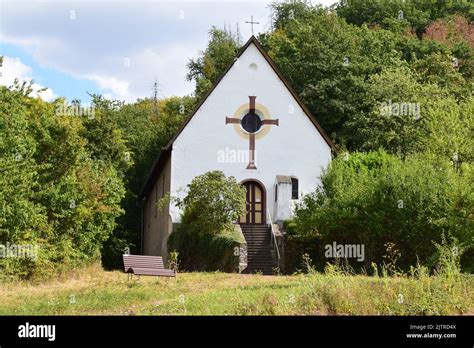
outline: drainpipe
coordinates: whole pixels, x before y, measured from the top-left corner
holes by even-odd
[[[144,241],[144,208],[146,197],[144,197],[141,202],[140,213],[140,254],[143,255]]]

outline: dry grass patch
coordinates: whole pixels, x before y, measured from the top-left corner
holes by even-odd
[[[337,273],[282,276],[245,275],[220,273],[180,273],[177,278],[135,277],[133,281],[127,281],[127,275],[119,271],[110,272],[102,270],[98,265],[86,269],[78,270],[43,283],[19,282],[0,284],[0,314],[27,315],[184,315],[367,315],[395,315],[462,314],[474,311],[474,277],[461,275],[454,280],[437,276],[411,277],[407,276],[391,277],[372,277]]]

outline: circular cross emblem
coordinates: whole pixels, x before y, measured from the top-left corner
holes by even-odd
[[[241,123],[243,129],[249,133],[255,133],[260,129],[262,125],[262,121],[258,115],[254,112],[249,112],[242,118]]]
[[[233,124],[235,129],[239,135],[249,140],[249,163],[246,169],[257,169],[255,162],[255,140],[262,137],[269,131],[270,127],[264,127],[261,132],[257,132],[265,125],[271,126],[272,125],[279,126],[279,119],[271,119],[268,110],[263,105],[255,103],[256,96],[249,96],[249,103],[240,106],[236,111],[233,117],[226,117],[225,124]],[[241,118],[238,116],[245,115]]]

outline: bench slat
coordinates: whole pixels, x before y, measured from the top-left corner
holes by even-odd
[[[164,267],[163,263],[158,263],[140,262],[125,262],[125,264],[130,265],[143,265],[145,267],[149,266],[152,267],[164,268]]]
[[[133,273],[137,275],[147,275],[166,276],[173,277],[176,275],[175,272],[174,272],[170,270],[161,270],[145,268],[132,268]]]
[[[176,273],[174,271],[164,268],[163,258],[160,256],[131,255],[123,255],[124,272],[129,273],[133,273],[139,275],[151,275],[162,276],[175,277]]]

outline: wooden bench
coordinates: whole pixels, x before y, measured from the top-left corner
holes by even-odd
[[[162,257],[158,256],[131,255],[123,255],[124,272],[130,274],[130,276],[137,275],[162,276],[167,277],[176,277],[176,272],[169,269],[165,269]]]

